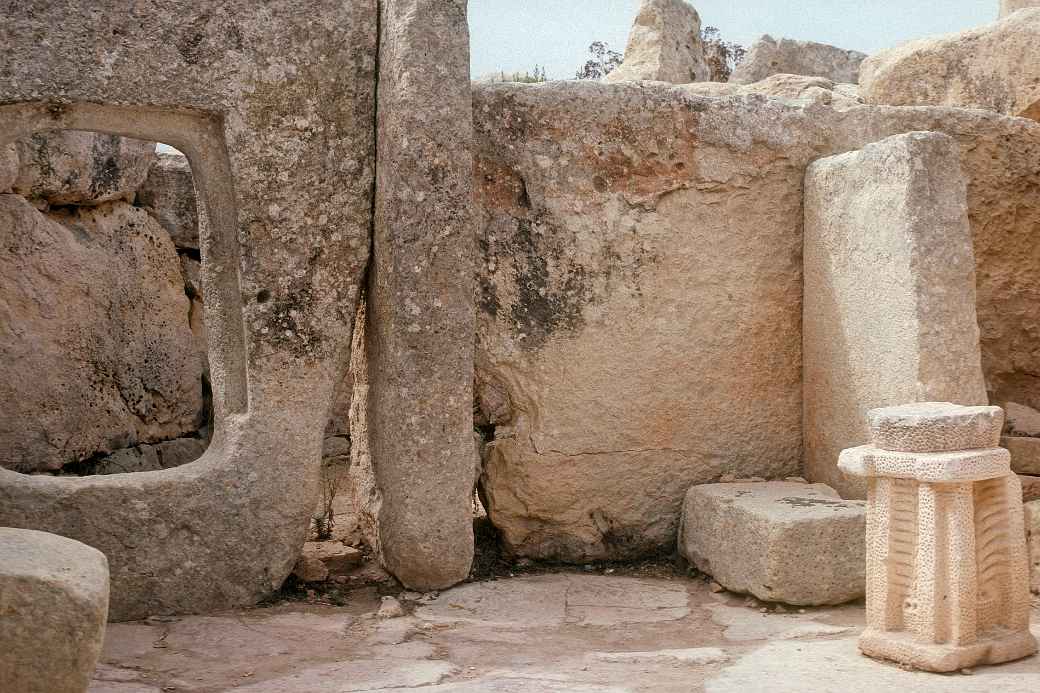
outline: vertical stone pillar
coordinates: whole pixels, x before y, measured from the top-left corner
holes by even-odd
[[[865,654],[932,671],[945,672],[987,663],[993,664],[1025,657],[1037,651],[1037,642],[1029,631],[1029,586],[1021,494],[1017,477],[1010,470],[1010,454],[998,446],[1004,411],[997,407],[968,407],[945,403],[924,403],[871,410],[868,415],[873,443],[842,451],[838,466],[847,473],[868,478],[867,567],[867,627],[858,644]]]
[[[384,566],[408,587],[421,590],[445,588],[467,577],[473,554],[472,509],[474,450],[472,435],[472,390],[475,323],[473,282],[474,235],[472,227],[472,117],[466,0],[380,0],[380,37],[377,124],[376,190],[372,260],[367,290],[365,341],[368,381],[361,458],[371,459],[371,469],[359,472],[370,479],[363,512],[369,525],[366,532]]]

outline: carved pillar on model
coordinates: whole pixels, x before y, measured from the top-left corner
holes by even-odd
[[[1037,643],[1029,630],[1030,599],[1020,482],[1010,470],[1010,454],[998,446],[1004,415],[999,407],[968,407],[946,403],[924,403],[871,410],[869,415],[872,443],[842,451],[838,467],[847,472],[868,478],[866,600],[868,622],[859,644],[862,653],[933,671],[951,671],[980,664],[993,664],[1025,657],[1037,651]]]

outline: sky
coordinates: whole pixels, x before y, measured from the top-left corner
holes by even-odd
[[[963,30],[996,20],[1000,0],[802,0],[795,2],[772,0],[696,0],[692,3],[699,13],[703,24],[720,28],[723,39],[750,46],[761,34],[820,42],[870,53],[917,38]],[[623,51],[639,0],[470,0],[471,72],[474,77],[497,71],[531,71],[536,64],[544,68],[550,79],[570,79],[585,60],[589,44],[598,40],[607,42],[613,50]]]

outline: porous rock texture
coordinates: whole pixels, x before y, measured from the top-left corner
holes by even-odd
[[[776,74],[787,74],[822,77],[840,83],[857,83],[861,62],[866,58],[866,54],[825,44],[808,41],[801,41],[785,38],[776,39],[768,35],[764,35],[751,46],[743,60],[735,67],[729,81],[739,84],[754,83]]]
[[[1003,18],[1021,9],[1040,7],[1040,0],[1000,0],[1000,5],[999,18]]]
[[[91,204],[120,199],[133,200],[134,191],[144,182],[155,155],[155,142],[120,137],[110,134],[79,131],[53,131],[37,133],[16,143],[19,160],[19,173],[13,185],[13,191],[29,198],[44,200],[52,205]]]
[[[852,108],[861,104],[855,84],[837,84],[827,78],[787,74],[774,74],[760,81],[749,84],[710,82],[702,82],[683,86],[683,90],[691,95],[711,97],[739,96],[756,94],[778,99],[797,106],[826,105],[838,109]]]
[[[1035,500],[1024,503],[1023,508],[1030,568],[1030,588],[1033,593],[1040,594],[1040,500]]]
[[[860,76],[860,92],[866,102],[876,104],[903,105],[940,105],[987,109],[1010,115],[1040,120],[1040,60],[1036,48],[1040,40],[1040,7],[1013,13],[999,21],[959,33],[913,41],[873,55],[863,63]]]
[[[966,407],[946,402],[922,402],[872,410],[869,415],[870,444],[844,450],[838,462],[843,471],[869,478],[868,523],[866,540],[867,626],[858,643],[863,653],[927,671],[948,672],[983,664],[996,664],[1033,655],[1038,643],[1030,631],[1029,571],[1021,487],[1017,477],[1010,472],[1008,451],[996,446],[1003,423],[1003,410],[995,406]]]
[[[0,683],[4,691],[10,693],[81,693],[87,689],[103,646],[109,599],[109,564],[104,554],[77,541],[39,531],[0,528]]]
[[[19,195],[0,195],[0,345],[0,398],[5,404],[0,423],[0,466],[23,472],[56,470],[67,464],[143,443],[163,441],[196,430],[202,403],[202,366],[188,322],[189,305],[174,248],[168,236],[148,214],[121,201],[44,215]]]
[[[807,169],[805,187],[803,348],[805,468],[809,477],[830,484],[846,497],[864,497],[867,480],[847,477],[836,468],[839,452],[869,440],[868,410],[906,402],[941,400],[965,404],[988,403],[981,365],[975,303],[975,267],[966,198],[966,182],[960,167],[960,152],[955,141],[945,134],[917,132],[887,138],[857,151],[817,160]],[[997,424],[993,445],[997,445],[1001,424]]]
[[[710,80],[711,71],[704,57],[700,16],[694,8],[682,0],[642,0],[631,30],[622,65],[612,71],[603,79],[607,82],[650,80],[681,84]]]
[[[365,304],[366,393],[356,412],[365,419],[353,436],[360,463],[355,472],[368,538],[384,566],[409,588],[423,590],[445,588],[467,577],[473,555],[472,512],[473,472],[472,409],[473,338],[474,334],[472,128],[466,0],[389,0],[381,2],[377,139],[378,143],[373,253]],[[426,58],[431,46],[437,47],[437,60]]]
[[[170,235],[177,248],[199,249],[199,218],[193,177],[187,158],[180,154],[159,153],[151,166],[147,176],[136,195],[137,204],[146,208]]]
[[[689,95],[682,87],[571,82],[540,85],[477,85],[474,90],[480,247],[477,370],[479,409],[495,430],[487,450],[481,492],[509,550],[523,555],[578,561],[639,556],[674,546],[682,499],[689,487],[724,476],[782,478],[802,473],[802,194],[805,171],[810,161],[911,131],[945,131],[957,141],[968,188],[968,215],[975,242],[983,363],[988,376],[1031,369],[1036,289],[1035,274],[1023,268],[1023,258],[1040,257],[1040,247],[1028,242],[1040,220],[1040,125],[991,113],[939,108],[804,108],[753,95],[711,99]]]
[[[373,177],[375,72],[377,14],[374,0],[274,0],[261,5],[243,0],[142,0],[131,7],[119,0],[61,0],[10,5],[0,30],[0,147],[36,132],[61,129],[102,131],[171,145],[188,157],[208,221],[199,240],[214,413],[213,440],[200,460],[170,470],[79,478],[27,476],[0,469],[0,525],[45,529],[101,549],[110,560],[113,620],[249,605],[278,588],[292,568],[307,535],[319,492],[322,432],[345,357],[370,245]]]
[[[804,484],[792,482],[704,484],[692,487],[685,497],[679,540],[679,551],[691,564],[730,591],[751,594],[765,601],[802,605],[838,604],[862,597],[865,589],[864,566],[865,506],[862,501],[843,501],[834,490],[823,484]]]

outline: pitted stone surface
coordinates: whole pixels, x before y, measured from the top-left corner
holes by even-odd
[[[202,365],[189,324],[189,305],[174,246],[162,228],[142,210],[119,201],[43,214],[18,195],[0,195],[0,366],[0,401],[4,402],[0,423],[0,467],[26,472],[45,472],[142,444],[155,443],[189,434],[206,422],[199,419],[203,408]]]
[[[862,53],[825,44],[808,41],[801,41],[785,38],[776,39],[765,34],[751,46],[743,60],[734,70],[729,81],[738,84],[747,84],[757,82],[773,75],[783,74],[821,77],[841,83],[857,83],[860,65],[867,56]]]
[[[965,406],[944,402],[923,402],[919,403],[873,409],[867,413],[873,446],[885,450],[899,452],[931,452],[958,451],[998,447],[1004,420],[1004,411],[998,406]]]
[[[981,363],[976,312],[975,260],[960,152],[952,138],[940,133],[914,132],[883,139],[857,151],[818,160],[806,171],[803,321],[805,469],[810,480],[829,483],[846,497],[865,497],[866,481],[841,474],[836,465],[841,450],[871,440],[867,411],[875,407],[932,399],[948,400],[967,405],[988,403]]]
[[[622,65],[607,75],[603,80],[610,82],[648,80],[682,84],[710,80],[710,70],[705,60],[701,32],[701,22],[698,12],[689,4],[681,0],[642,0],[631,30]]]
[[[894,105],[940,105],[987,109],[1014,116],[1040,119],[1040,60],[1035,49],[1040,39],[1040,6],[1011,13],[999,21],[958,33],[912,41],[872,55],[862,63],[860,78],[860,92],[867,103]]]
[[[0,527],[0,685],[4,693],[81,693],[87,688],[102,648],[109,602],[109,581],[108,562],[101,552],[73,540],[42,532]]]
[[[1004,399],[1030,403],[1028,372],[1040,372],[1040,323],[1033,318],[1040,299],[1040,245],[1032,241],[1040,216],[1040,124],[987,112],[940,108],[804,108],[758,96],[699,98],[683,87],[569,81],[538,85],[474,85],[479,229],[477,364],[481,411],[494,415],[495,439],[488,447],[482,483],[489,513],[510,550],[521,555],[581,562],[594,558],[633,558],[674,546],[683,497],[690,486],[733,474],[738,477],[784,478],[802,473],[803,185],[808,162],[903,133],[932,130],[950,134],[958,146],[941,161],[946,190],[956,160],[967,184],[967,214],[975,249],[977,296],[934,302],[935,311],[949,312],[964,302],[977,303],[984,374]],[[944,222],[934,228],[939,265],[967,251]],[[875,199],[865,193],[867,239],[877,233]],[[964,328],[950,331],[971,341],[971,321],[960,312],[949,318]],[[869,441],[865,418],[858,418],[850,445]],[[826,461],[837,483],[838,442]],[[917,400],[866,401],[857,417],[876,405]],[[971,269],[959,261],[953,265],[964,283]],[[980,377],[968,383],[986,404]],[[690,362],[711,363],[712,368],[688,368]],[[937,392],[926,399],[951,399]]]
[[[144,0],[129,5],[121,0],[59,0],[9,6],[0,29],[0,148],[42,130],[90,130],[170,144],[190,161],[208,223],[199,242],[215,425],[212,442],[200,460],[170,470],[80,478],[27,476],[0,469],[0,525],[45,529],[101,549],[110,561],[113,620],[209,610],[254,603],[276,589],[289,573],[304,542],[318,495],[322,434],[334,384],[344,366],[362,279],[369,255],[373,180],[375,58],[377,17],[374,0],[275,0],[259,4],[245,0]]]
[[[1020,474],[1033,475],[1040,475],[1040,438],[1009,436],[1001,437],[1000,445],[1008,450],[1011,455],[1011,466],[1014,471]]]
[[[120,199],[133,201],[134,193],[144,182],[155,156],[155,142],[119,137],[111,134],[77,131],[40,132],[15,143],[20,163],[18,175],[13,185],[13,191],[30,199],[39,199],[55,205],[92,204]]]
[[[867,628],[858,642],[864,654],[939,673],[985,664],[998,664],[1035,654],[1038,642],[1030,632],[1029,570],[1025,541],[1026,529],[1019,478],[1009,470],[1010,455],[1002,448],[945,451],[950,441],[990,441],[1002,428],[1003,412],[998,408],[965,408],[943,403],[920,403],[871,412],[872,431],[879,440],[891,435],[893,422],[899,431],[895,443],[914,448],[931,439],[938,452],[894,452],[866,446],[842,451],[839,467],[852,474],[870,477],[868,502],[869,524],[867,536]],[[929,433],[905,444],[915,431]]]
[[[192,173],[187,158],[180,154],[160,153],[150,168],[147,177],[137,192],[137,204],[146,207],[169,234],[178,248],[198,249],[200,232],[196,195]]]
[[[424,590],[445,588],[467,577],[473,555],[472,513],[473,477],[472,399],[474,314],[473,275],[474,244],[473,221],[472,111],[469,72],[469,50],[466,0],[386,0],[381,7],[377,136],[378,144],[373,250],[365,308],[366,392],[355,411],[367,421],[352,429],[358,464],[352,472],[359,483],[357,494],[368,539],[386,568],[409,588]],[[429,60],[430,46],[436,46],[437,60]]]
[[[756,483],[708,484],[692,487],[685,499],[679,542],[679,552],[698,569],[710,575],[722,586],[732,591],[752,594],[762,600],[800,605],[838,604],[861,597],[864,592],[863,543],[865,523],[864,504],[860,501],[844,501],[830,488],[822,484],[809,485],[790,482],[760,482]]]
[[[1040,7],[1040,0],[1000,0],[1000,7],[999,18],[1003,18],[1018,10],[1036,7]]]

